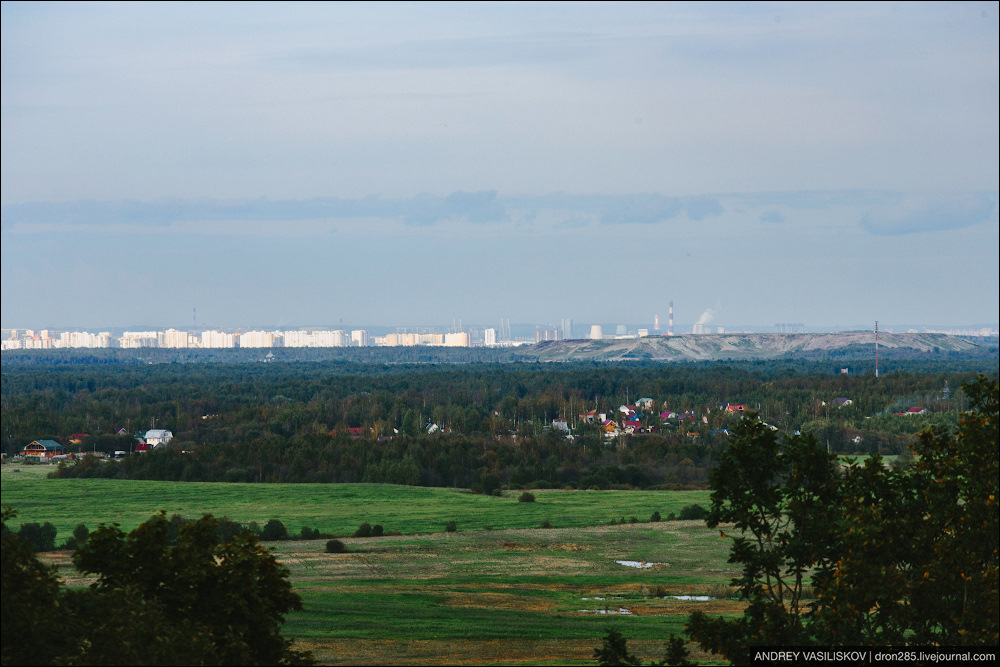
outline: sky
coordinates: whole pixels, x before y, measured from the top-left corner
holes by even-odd
[[[193,322],[214,327],[325,325],[434,326],[460,319],[466,324],[619,322],[648,326],[673,301],[677,323],[765,326],[787,321],[823,328],[883,323],[966,326],[1000,321],[998,4],[614,3],[304,3],[2,3],[0,163],[0,324],[6,328],[182,327]]]

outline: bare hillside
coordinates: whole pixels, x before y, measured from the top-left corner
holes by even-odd
[[[769,359],[783,357],[810,356],[817,352],[853,349],[861,353],[866,346],[874,352],[874,335],[871,331],[854,333],[756,334],[695,334],[671,336],[654,336],[635,339],[609,340],[574,340],[540,343],[530,348],[523,348],[523,352],[544,361],[599,360],[662,360],[666,361],[744,359]],[[913,352],[960,352],[974,349],[976,345],[964,339],[944,334],[916,333],[879,333],[879,348],[886,351],[907,349]]]

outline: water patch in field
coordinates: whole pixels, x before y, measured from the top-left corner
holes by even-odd
[[[669,565],[666,563],[649,562],[626,560],[616,560],[615,562],[624,566],[642,569],[647,569],[655,567],[664,566]]]
[[[670,595],[664,597],[687,601],[710,601],[715,599],[714,597],[705,595]]]
[[[603,601],[607,598],[601,597],[584,597],[580,599],[583,600],[594,600]]]
[[[630,610],[625,608],[618,608],[617,610],[611,609],[601,609],[579,610],[582,613],[591,613],[601,615],[631,615],[634,613]]]

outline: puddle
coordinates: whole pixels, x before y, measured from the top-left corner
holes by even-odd
[[[615,562],[624,566],[642,569],[646,569],[655,567],[668,565],[667,563],[647,562],[624,560],[616,560]]]
[[[594,600],[603,601],[607,598],[601,597],[584,597],[580,599],[583,600]]]
[[[633,612],[625,608],[618,608],[617,610],[601,609],[579,610],[582,613],[592,613],[600,615],[632,615]]]
[[[669,598],[687,601],[710,601],[715,599],[714,597],[705,595],[671,595],[667,596],[664,596]]]

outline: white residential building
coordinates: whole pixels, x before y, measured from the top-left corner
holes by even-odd
[[[239,344],[240,348],[267,348],[274,347],[275,340],[275,336],[273,332],[261,331],[253,331],[239,335]]]
[[[366,347],[369,345],[369,332],[366,330],[353,330],[351,333],[351,346]]]
[[[469,334],[465,332],[460,332],[456,333],[449,333],[445,334],[444,345],[451,347],[469,347],[470,342],[469,339]]]
[[[126,331],[120,339],[120,347],[132,349],[132,348],[157,347],[158,345],[159,334],[155,331],[135,332]]]
[[[487,346],[495,346],[497,343],[497,333],[495,328],[487,328],[484,332],[484,344]]]
[[[231,348],[235,347],[236,335],[229,333],[225,333],[212,330],[210,331],[202,331],[200,344],[202,348]]]
[[[172,431],[161,429],[153,429],[146,432],[144,438],[146,444],[154,447],[167,444],[173,437]]]

